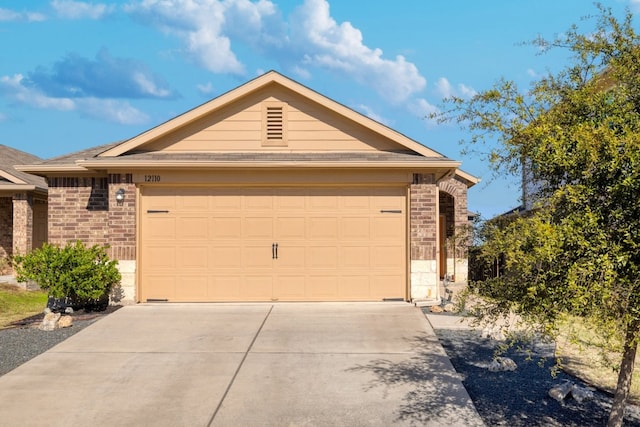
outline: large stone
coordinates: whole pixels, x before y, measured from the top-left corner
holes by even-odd
[[[444,310],[440,305],[430,306],[430,311],[433,313],[442,313]]]
[[[64,328],[71,327],[73,324],[72,316],[66,315],[63,316],[62,315],[58,321],[57,326],[59,328]]]
[[[514,371],[517,369],[517,365],[512,359],[505,357],[497,357],[488,365],[488,370],[493,372],[508,371]]]
[[[40,330],[47,331],[52,331],[56,329],[57,323],[61,316],[61,313],[56,313],[50,312],[45,314],[44,318],[40,326],[39,327]]]

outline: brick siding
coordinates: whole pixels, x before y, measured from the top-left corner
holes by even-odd
[[[33,240],[33,200],[32,196],[26,193],[16,193],[13,197],[13,254],[26,254],[32,250]]]
[[[109,177],[109,201],[111,202],[109,208],[109,221],[108,226],[109,230],[110,252],[110,256],[115,259],[122,260],[136,260],[136,188],[133,182],[132,174],[111,174]],[[116,192],[121,188],[125,190],[125,196],[124,201],[120,204],[116,202]]]
[[[11,197],[0,197],[0,258],[8,257],[13,254],[13,203]]]
[[[410,188],[410,236],[411,260],[436,260],[437,232],[437,187],[435,183],[435,178],[433,174],[424,174],[420,175],[416,174],[414,177],[414,181]]]
[[[108,177],[55,177],[48,179],[49,191],[48,199],[49,203],[49,230],[48,239],[51,244],[63,245],[71,241],[80,240],[89,245],[105,245],[109,243],[109,220]]]

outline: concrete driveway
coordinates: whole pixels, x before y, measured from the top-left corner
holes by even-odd
[[[460,380],[422,312],[409,303],[167,304],[127,306],[100,320],[48,351],[0,378],[0,424],[4,426],[290,426],[390,426],[395,425],[480,426],[482,422]]]

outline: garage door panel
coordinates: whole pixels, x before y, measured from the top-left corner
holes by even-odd
[[[370,276],[361,274],[359,275],[343,275],[341,278],[340,283],[338,288],[341,299],[351,299],[356,300],[363,299],[363,297],[370,295]]]
[[[260,216],[261,217],[245,217],[243,223],[243,238],[247,239],[274,238],[274,222],[273,218]]]
[[[242,239],[242,223],[241,218],[235,217],[215,217],[210,219],[210,231],[209,235],[211,240],[238,239]]]
[[[399,280],[403,280],[403,276],[399,274],[376,274],[371,281],[371,294],[373,298],[380,299],[403,298],[405,297],[404,293],[395,285]]]
[[[187,269],[190,270],[196,269],[203,270],[208,270],[209,250],[208,246],[181,246],[178,251],[178,256],[179,262],[176,269],[183,270]]]
[[[208,212],[210,209],[209,203],[210,197],[206,189],[196,189],[189,192],[181,193],[179,197],[179,205],[181,210],[193,212]]]
[[[172,217],[160,216],[153,215],[148,218],[146,223],[147,225],[147,232],[145,236],[147,240],[166,240],[170,241],[176,239],[176,218]]]
[[[239,212],[242,208],[242,196],[238,194],[238,189],[230,190],[218,189],[212,192],[211,201],[212,210],[215,212],[226,212],[224,211]]]
[[[175,299],[176,291],[176,278],[172,275],[157,275],[151,274],[146,277],[148,289],[145,291],[146,299],[166,299],[171,300]]]
[[[338,299],[339,293],[338,294],[339,280],[339,276],[332,274],[323,275],[319,274],[311,274],[308,278],[307,294],[310,300],[334,300]]]
[[[317,187],[303,188],[158,188],[141,188],[141,297],[164,299],[172,301],[292,301],[379,300],[385,298],[405,298],[406,289],[406,189],[374,187],[330,188]],[[278,255],[276,259],[274,244],[278,244]],[[146,212],[155,209],[163,211],[159,213]],[[379,212],[386,209],[394,212]]]
[[[152,271],[171,269],[176,269],[177,253],[176,247],[166,246],[153,246],[149,245],[143,253],[143,258],[147,267]]]
[[[264,274],[266,275],[245,275],[243,280],[240,285],[241,292],[241,296],[244,300],[253,301],[268,301],[273,299],[273,277],[270,275]]]
[[[339,206],[338,197],[334,194],[324,192],[320,192],[317,194],[313,194],[313,196],[308,197],[308,201],[309,207],[311,211],[327,211],[336,212]]]
[[[394,240],[394,237],[398,235],[399,231],[402,231],[404,227],[404,218],[399,214],[389,214],[397,216],[383,216],[385,217],[372,218],[372,238],[376,240]]]
[[[371,249],[369,245],[365,246],[347,246],[343,247],[340,253],[340,267],[346,269],[367,269],[372,266],[370,253]]]
[[[208,217],[182,217],[177,220],[177,227],[176,238],[180,240],[184,239],[189,240],[209,240],[209,235],[208,228],[209,222]]]
[[[236,242],[231,242],[225,245],[223,241],[221,246],[214,246],[209,248],[209,264],[212,270],[212,274],[220,270],[234,270],[239,271],[244,267],[243,262],[242,247]]]
[[[395,268],[398,264],[404,260],[404,248],[396,245],[380,245],[372,248],[372,265],[376,268]]]
[[[305,276],[300,274],[294,275],[278,274],[274,281],[274,295],[281,300],[305,300],[305,283],[306,279]]]
[[[371,236],[370,221],[369,217],[359,216],[361,217],[345,217],[341,219],[341,237],[345,240],[370,240]]]
[[[245,245],[242,250],[242,267],[248,270],[258,268],[271,270],[273,267],[273,249],[272,244],[265,241],[266,242]]]
[[[291,270],[304,271],[307,263],[307,250],[306,245],[301,245],[294,242],[286,242],[282,243],[278,243],[277,253],[278,259],[273,263],[275,269],[286,271]]]
[[[310,217],[307,222],[308,226],[307,234],[310,240],[329,240],[336,241],[339,237],[339,222],[337,218],[333,217],[319,217]]]
[[[237,273],[231,274],[221,274],[219,273],[214,276],[210,276],[210,279],[208,289],[208,296],[211,300],[234,301],[242,301],[241,284],[243,280],[242,276],[238,275]]]
[[[333,246],[311,246],[308,250],[309,255],[307,265],[310,271],[317,269],[330,269],[334,271],[338,269],[339,252],[337,247]]]
[[[197,275],[186,274],[181,277],[176,289],[177,293],[175,301],[193,302],[202,301],[208,297],[207,291],[208,287],[208,278],[207,274]]]
[[[275,236],[277,236],[278,240],[302,240],[306,239],[306,218],[303,216],[299,217],[280,217],[276,218],[276,231]]]

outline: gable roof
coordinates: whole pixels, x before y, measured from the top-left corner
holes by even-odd
[[[0,190],[25,191],[32,191],[34,190],[47,191],[47,185],[44,178],[21,171],[15,168],[15,165],[30,163],[38,163],[42,161],[39,157],[11,147],[0,144]]]
[[[166,122],[112,148],[102,153],[99,157],[109,157],[118,156],[134,150],[151,141],[161,137],[201,118],[212,112],[232,103],[245,96],[271,85],[278,85],[290,90],[314,102],[321,104],[337,114],[362,125],[410,150],[427,157],[445,157],[440,154],[384,125],[357,112],[277,72],[272,70],[240,86]]]
[[[20,166],[20,170],[44,174],[68,172],[85,173],[94,170],[118,169],[122,170],[152,166],[156,168],[284,168],[313,167],[324,168],[331,167],[368,168],[372,167],[393,168],[412,168],[418,170],[432,169],[440,171],[442,175],[456,171],[470,187],[479,181],[476,177],[458,170],[460,162],[450,159],[404,135],[274,71],[270,71],[197,107],[127,140],[80,151],[45,161],[37,165]],[[180,152],[148,151],[155,141],[182,131],[188,126],[265,89],[270,90],[285,90],[315,105],[321,106],[332,114],[348,122],[356,124],[391,143],[398,150],[367,152],[293,152],[285,150],[280,152]]]

